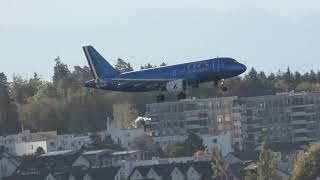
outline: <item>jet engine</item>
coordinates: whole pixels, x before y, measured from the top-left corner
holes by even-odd
[[[186,90],[187,86],[187,82],[186,81],[182,79],[177,79],[179,80],[174,80],[166,83],[166,89],[169,93],[170,92],[178,93],[183,91]]]

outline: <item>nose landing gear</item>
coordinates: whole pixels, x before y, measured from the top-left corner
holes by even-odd
[[[214,81],[214,85],[215,87],[219,86],[219,82],[221,86],[221,90],[224,92],[228,91],[228,89],[224,84],[224,79],[222,79],[218,81]]]

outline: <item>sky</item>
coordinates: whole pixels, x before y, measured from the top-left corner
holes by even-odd
[[[320,0],[314,0],[188,0],[89,0],[0,0],[0,72],[4,72],[8,77],[10,82],[14,74],[29,78],[36,72],[45,80],[51,80],[53,72],[54,60],[57,56],[72,70],[75,65],[83,66],[87,63],[81,47],[85,45],[92,45],[112,64],[116,63],[117,58],[121,58],[131,63],[135,69],[139,69],[140,65],[148,63],[160,65],[163,61],[169,64],[188,62],[221,56],[234,58],[248,66],[268,73],[289,67],[294,71],[305,72],[312,69],[316,71],[320,70]]]

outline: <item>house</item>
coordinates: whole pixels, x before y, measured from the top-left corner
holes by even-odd
[[[25,155],[30,155],[35,153],[40,146],[45,153],[50,152],[64,150],[75,150],[87,145],[90,144],[91,140],[89,136],[75,136],[70,134],[58,135],[57,131],[39,132],[35,133],[31,133],[30,130],[23,130],[21,133],[12,135],[4,136],[0,136],[0,142],[1,146],[5,148],[9,153],[20,156]]]
[[[243,169],[244,175],[245,173],[245,176],[257,177],[258,175],[258,167],[257,163],[252,163],[250,164],[246,167]],[[278,168],[276,168],[275,171],[276,175],[278,180],[289,180],[290,178],[290,174]]]
[[[110,180],[121,180],[123,179],[120,171],[120,167],[107,167],[103,168],[95,168],[91,169],[84,175],[83,180],[103,180],[107,179]]]
[[[135,168],[134,169],[129,176],[128,180],[154,179],[155,180],[170,180],[168,179],[177,180],[193,180],[208,179],[212,176],[213,172],[212,171],[210,162],[197,162],[195,163],[190,163],[168,164],[164,164],[145,166],[139,166]]]
[[[76,160],[73,164],[72,166],[82,166],[88,168],[94,168],[111,166],[112,164],[112,160],[111,156],[112,152],[115,152],[112,150],[107,149],[103,149],[101,150],[96,150],[83,152]]]
[[[80,155],[80,151],[56,151],[58,152],[53,152],[41,155],[42,156],[26,156],[21,158],[22,163],[20,165],[17,169],[14,174],[17,175],[39,174],[40,174],[44,172],[61,172],[71,168],[73,163],[78,157]]]
[[[234,152],[231,152],[224,156],[225,161],[230,165],[241,163],[252,162],[258,161],[259,160],[259,156],[260,152],[258,151],[238,151]]]
[[[0,155],[0,179],[4,178],[2,177],[7,177],[12,175],[14,173],[21,163],[20,158],[12,155],[6,152],[2,152]]]
[[[191,163],[186,173],[186,179],[189,180],[203,180],[210,179],[213,175],[212,167],[210,162],[197,162],[195,163]]]
[[[138,150],[132,150],[130,151],[119,151],[111,153],[112,159],[112,166],[120,166],[122,161],[137,161],[151,159],[151,158],[148,152],[146,152]]]
[[[33,174],[19,175],[15,175],[2,179],[5,180],[52,180],[50,179],[46,179],[48,178],[48,174],[44,173],[40,173],[42,174]]]
[[[150,166],[138,166],[134,168],[128,178],[128,180],[140,180],[145,178],[150,168]]]
[[[169,176],[172,178],[170,179],[179,180],[185,180],[185,173],[187,170],[187,164],[185,164],[185,168],[181,163],[180,166],[176,165],[171,172]]]

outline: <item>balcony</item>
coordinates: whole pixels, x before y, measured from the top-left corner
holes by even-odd
[[[310,131],[311,130],[309,130],[305,128],[301,128],[297,129],[292,129],[292,133],[306,133]]]
[[[293,142],[304,142],[309,140],[308,137],[294,137],[293,140]]]
[[[300,111],[298,112],[291,112],[291,116],[305,116],[306,114],[306,112],[304,111]]]
[[[308,124],[308,121],[306,120],[293,120],[292,123],[293,125],[304,124]]]

